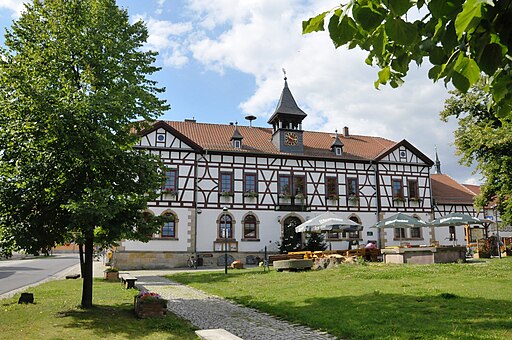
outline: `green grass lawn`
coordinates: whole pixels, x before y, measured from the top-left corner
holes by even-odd
[[[264,273],[262,269],[230,270],[229,274],[205,272],[174,274],[169,278],[289,320],[323,330],[340,338],[357,339],[512,339],[512,257],[501,259],[483,260],[459,264],[413,265],[391,265],[379,264],[357,265],[343,265],[337,268],[319,271],[300,272]]]
[[[192,327],[186,322],[172,315],[159,319],[137,319],[133,312],[133,300],[138,291],[133,289],[127,290],[118,282],[105,282],[101,279],[96,279],[94,283],[93,301],[95,307],[85,311],[79,307],[81,299],[81,280],[64,280],[52,281],[27,290],[34,293],[35,304],[17,304],[18,293],[14,298],[0,300],[0,339],[157,339],[198,339]]]

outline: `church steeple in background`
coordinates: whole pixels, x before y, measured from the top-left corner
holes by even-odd
[[[442,174],[441,169],[441,163],[438,156],[437,149],[437,145],[435,148],[435,174]]]

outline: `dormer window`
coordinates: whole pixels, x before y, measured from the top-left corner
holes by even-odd
[[[343,154],[343,147],[344,145],[340,140],[338,136],[338,132],[336,129],[334,140],[331,146],[331,150],[335,153],[336,156],[342,156]]]
[[[241,149],[242,147],[242,143],[243,137],[239,131],[238,128],[237,124],[235,124],[235,129],[230,141],[231,141],[233,147],[237,149]]]

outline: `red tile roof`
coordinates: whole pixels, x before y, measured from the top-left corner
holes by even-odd
[[[480,194],[480,186],[478,185],[464,184],[462,184],[476,195]]]
[[[243,145],[242,149],[235,149],[232,145],[230,141],[235,129],[235,125],[227,125],[204,123],[199,123],[191,121],[166,121],[165,123],[202,148],[211,151],[224,151],[254,153],[271,154],[279,154],[284,155],[274,145],[271,140],[272,134],[272,128],[242,126],[238,126],[238,130],[243,137]],[[335,133],[330,133],[320,132],[304,131],[303,135],[304,149],[304,156],[310,157],[334,158],[360,160],[371,160],[397,144],[396,142],[384,138],[378,137],[351,135],[347,137],[339,135],[340,140],[344,145],[344,151],[342,156],[335,156],[330,147],[334,141]]]
[[[465,186],[459,183],[449,176],[444,174],[431,174],[432,195],[437,205],[438,204],[473,204],[473,199],[476,193],[472,191]]]

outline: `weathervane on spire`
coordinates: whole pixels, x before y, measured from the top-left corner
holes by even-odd
[[[286,71],[283,67],[282,69],[284,76],[284,80],[286,81],[287,80]]]

